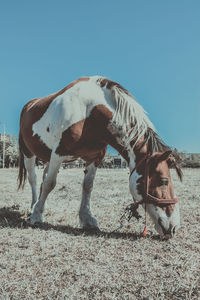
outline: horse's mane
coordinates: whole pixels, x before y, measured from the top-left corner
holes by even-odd
[[[113,131],[117,133],[120,137],[120,141],[125,149],[130,145],[134,148],[140,139],[144,136],[144,144],[148,142],[148,151],[152,154],[156,152],[172,151],[173,162],[171,166],[176,168],[179,177],[182,178],[182,173],[179,164],[180,158],[177,152],[175,151],[164,142],[157,133],[153,125],[147,116],[146,111],[142,107],[127,90],[117,83],[106,78],[99,78],[98,81],[102,87],[105,87],[110,90],[112,100],[115,108],[112,119],[109,125]]]
[[[165,143],[156,132],[156,131],[151,128],[147,128],[147,131],[145,133],[145,139],[147,143],[148,141],[148,150],[152,155],[155,152],[160,152],[169,151],[171,150],[172,152],[172,148]]]
[[[146,133],[148,128],[150,128],[155,132],[155,128],[149,119],[146,113],[142,107],[127,90],[117,83],[101,77],[100,82],[101,86],[106,86],[106,88],[110,90],[112,101],[113,99],[114,110],[113,117],[110,123],[110,127],[112,127],[114,131],[118,132],[120,134],[124,148],[128,147],[131,141],[135,141],[134,142],[133,148],[140,139]]]

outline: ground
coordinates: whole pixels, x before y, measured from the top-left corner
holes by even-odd
[[[98,169],[92,196],[92,210],[94,215],[98,220],[102,235],[98,236],[83,232],[79,224],[78,213],[80,204],[83,169],[69,169],[61,170],[58,175],[57,185],[50,195],[47,201],[43,225],[33,228],[26,225],[25,220],[30,211],[31,195],[30,188],[27,182],[24,191],[17,192],[16,182],[17,174],[17,169],[0,169],[0,228],[1,232],[0,247],[0,299],[34,299],[56,299],[77,300],[81,299],[94,300],[107,300],[112,299],[123,300],[141,299],[146,300],[157,299],[161,300],[172,299],[200,299],[200,232],[199,228],[200,214],[200,169],[184,169],[184,180],[181,184],[173,171],[173,175],[176,193],[180,200],[181,210],[181,227],[174,238],[167,241],[160,241],[149,219],[148,234],[146,238],[141,238],[140,234],[144,227],[144,217],[140,221],[134,220],[125,223],[122,229],[114,231],[119,225],[120,217],[123,213],[126,206],[131,203],[131,198],[128,188],[128,169]],[[38,181],[41,180],[42,170],[37,168]],[[140,207],[140,214],[144,216],[144,211]]]

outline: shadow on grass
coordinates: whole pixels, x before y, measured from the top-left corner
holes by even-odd
[[[10,207],[4,207],[0,208],[0,226],[3,227],[19,227],[20,224],[24,223],[24,219],[25,213],[23,213],[19,212],[19,205],[14,205]]]
[[[119,239],[123,239],[136,240],[141,238],[141,235],[139,234],[127,232],[111,231],[113,232],[105,231],[100,231],[78,228],[67,225],[55,225],[47,223],[43,223],[35,225],[30,225],[30,224],[26,222],[26,217],[27,217],[25,212],[20,212],[19,210],[19,206],[17,205],[12,205],[14,206],[0,208],[0,227],[19,228],[30,228],[44,230],[46,231],[53,230],[71,235],[78,236],[92,236],[110,238]],[[157,239],[156,236],[151,236],[151,238]]]

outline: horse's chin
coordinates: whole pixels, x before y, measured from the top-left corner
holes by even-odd
[[[157,232],[158,233],[161,240],[168,240],[173,237],[172,236],[171,234],[164,234],[162,229],[161,226],[160,226],[157,224],[155,224],[155,227],[154,227]]]
[[[175,233],[176,233],[180,226],[180,224],[175,226],[174,227],[174,231],[173,229],[169,235],[169,233],[165,234],[164,234],[162,229],[161,226],[160,226],[156,224],[155,225],[154,227],[157,232],[162,240],[167,240],[173,237],[174,237]]]

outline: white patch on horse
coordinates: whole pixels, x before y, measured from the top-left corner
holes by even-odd
[[[137,188],[137,180],[143,176],[141,175],[139,175],[136,170],[132,173],[132,174],[129,179],[129,189],[135,203],[136,202],[140,202],[138,201],[142,200],[142,195],[139,194]],[[135,155],[132,149],[130,149],[129,152],[129,166],[130,174],[133,169],[134,169],[136,165],[135,160]]]

